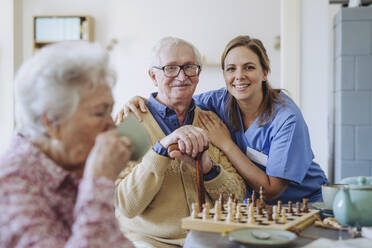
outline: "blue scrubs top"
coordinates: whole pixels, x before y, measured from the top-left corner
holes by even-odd
[[[203,109],[210,110],[219,115],[229,129],[233,140],[244,154],[247,154],[247,149],[258,153],[267,158],[266,166],[253,161],[251,161],[268,175],[274,177],[282,178],[290,181],[288,187],[278,199],[272,203],[281,200],[285,203],[289,201],[302,201],[302,198],[307,197],[311,202],[318,201],[322,201],[321,188],[322,184],[329,183],[323,171],[318,164],[313,161],[314,157],[311,147],[308,129],[300,110],[292,100],[285,94],[281,92],[285,104],[276,103],[274,117],[270,122],[262,126],[258,126],[258,117],[254,122],[245,132],[241,117],[239,107],[237,107],[241,127],[238,131],[234,131],[228,124],[228,118],[225,114],[225,108],[229,95],[225,87],[220,89],[194,96],[195,103]],[[251,197],[251,191],[248,185],[247,197]]]

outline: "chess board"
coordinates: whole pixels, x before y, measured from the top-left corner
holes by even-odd
[[[233,221],[227,221],[227,205],[221,213],[221,219],[217,221],[213,219],[215,210],[213,209],[210,210],[210,219],[202,220],[203,213],[198,213],[197,218],[188,217],[182,219],[182,228],[189,230],[195,230],[211,232],[223,232],[246,228],[266,228],[284,230],[301,230],[310,225],[316,220],[316,216],[319,212],[319,210],[309,209],[307,213],[302,212],[297,215],[295,210],[293,214],[287,212],[289,212],[287,207],[283,207],[287,211],[286,218],[286,223],[281,223],[280,220],[276,223],[274,220],[270,221],[267,220],[267,214],[266,209],[263,210],[263,214],[261,215],[255,212],[254,214],[255,224],[248,223],[248,209],[247,204],[239,203],[242,217],[238,220],[234,219]]]

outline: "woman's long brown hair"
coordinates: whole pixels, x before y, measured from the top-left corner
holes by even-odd
[[[249,49],[255,53],[258,57],[262,68],[265,72],[270,73],[270,62],[265,49],[261,41],[257,39],[246,36],[238,36],[229,42],[226,47],[221,57],[221,62],[222,70],[226,69],[225,68],[224,63],[226,57],[230,50],[236,47],[245,47]],[[280,89],[273,89],[267,80],[262,82],[262,89],[263,97],[262,101],[259,106],[258,110],[259,120],[258,125],[261,126],[266,124],[271,121],[274,116],[275,108],[275,104],[279,103],[284,104],[284,100],[280,94]],[[225,116],[228,118],[230,126],[236,131],[240,128],[239,116],[237,110],[238,104],[235,98],[230,94],[225,109]]]

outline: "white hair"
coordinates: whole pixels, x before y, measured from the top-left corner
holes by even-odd
[[[94,89],[97,84],[105,83],[112,89],[116,81],[116,74],[110,69],[108,54],[101,46],[95,43],[90,43],[82,41],[72,41],[70,42],[62,42],[47,46],[39,51],[32,57],[24,63],[18,71],[15,78],[15,108],[16,130],[31,140],[45,141],[48,137],[46,130],[42,122],[42,117],[45,112],[47,118],[54,124],[60,123],[68,119],[74,114],[83,95]]]
[[[192,48],[197,64],[201,66],[202,62],[200,53],[196,47],[190,43],[182,39],[175,37],[164,37],[156,43],[152,50],[152,56],[150,68],[154,66],[160,66],[160,54],[163,48],[168,47],[175,45],[183,44],[188,46]]]

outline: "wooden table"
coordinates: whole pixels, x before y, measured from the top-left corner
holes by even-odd
[[[184,248],[205,248],[209,247],[220,248],[236,248],[249,247],[236,242],[229,241],[227,236],[224,237],[219,233],[206,232],[191,230],[188,234],[185,241]],[[303,230],[300,235],[321,238],[325,238],[337,240],[339,236],[345,239],[350,238],[350,234],[346,231],[340,231],[322,228],[311,225]],[[300,236],[288,247],[301,247],[313,241],[313,239],[305,238]]]

